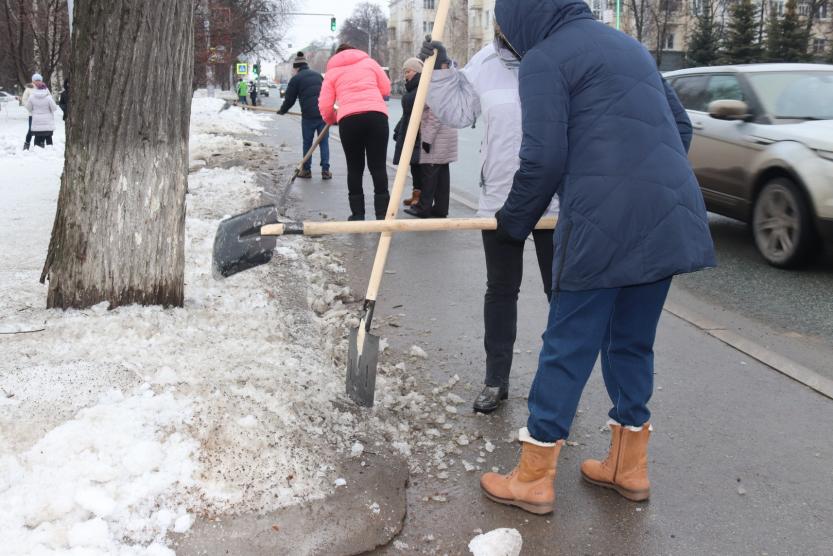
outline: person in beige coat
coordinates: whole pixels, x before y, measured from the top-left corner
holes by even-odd
[[[431,110],[427,105],[422,114],[420,129],[421,142],[419,157],[419,161],[422,178],[422,192],[418,202],[403,211],[419,218],[444,218],[448,215],[450,191],[450,163],[455,162],[458,156],[458,133],[456,129],[442,123]]]

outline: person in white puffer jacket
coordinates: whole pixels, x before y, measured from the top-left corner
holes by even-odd
[[[480,116],[486,128],[480,149],[481,163],[479,204],[477,216],[492,217],[504,204],[512,187],[514,175],[520,166],[519,154],[522,138],[521,107],[518,90],[518,74],[519,60],[496,38],[494,42],[484,47],[461,70],[452,66],[442,44],[436,41],[425,41],[419,58],[425,59],[437,50],[437,57],[427,100],[435,116],[446,125],[457,128],[471,127]],[[482,235],[486,260],[487,282],[484,305],[486,367],[485,386],[474,402],[474,411],[488,413],[497,409],[508,396],[509,377],[517,331],[517,299],[522,280],[524,243],[500,241],[494,231],[483,231]],[[553,230],[537,230],[532,233],[541,275],[547,299],[551,296],[552,280]],[[558,200],[555,196],[545,216],[555,216],[558,212]]]
[[[44,82],[39,80],[34,81],[36,87],[27,100],[26,107],[29,111],[31,115],[31,132],[34,137],[34,144],[43,148],[44,144],[53,145],[52,138],[55,127],[55,119],[54,114],[58,108]]]

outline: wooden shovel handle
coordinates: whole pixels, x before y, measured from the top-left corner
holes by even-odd
[[[332,124],[326,124],[322,131],[318,134],[310,148],[307,152],[303,158],[298,164],[296,168],[296,174],[300,173],[303,168],[303,166],[310,158],[320,143],[327,134]]]
[[[273,108],[258,106],[246,105],[234,103],[234,105],[245,110],[264,112],[268,112],[273,114],[277,114],[277,110]],[[298,112],[286,112],[286,114],[297,116],[302,116],[302,114]]]
[[[413,232],[460,230],[495,230],[497,224],[495,218],[459,218],[454,219],[387,220],[320,222],[286,223],[273,224],[262,226],[260,230],[261,235],[275,236],[293,234],[302,234],[308,236],[316,236],[336,234]],[[534,229],[553,229],[557,221],[557,217],[545,217],[538,222]]]
[[[436,50],[433,55],[425,60],[403,144],[400,160],[406,161],[411,159],[426,99],[432,76],[437,55]],[[380,238],[365,298],[366,302],[375,302],[383,274],[392,236],[390,232],[383,232]],[[386,221],[395,219],[397,214],[410,165],[403,163],[398,165],[393,187],[390,193],[390,199],[385,218]],[[442,41],[443,34],[449,9],[450,0],[440,0],[436,10],[432,39]],[[365,327],[360,325],[360,330]]]

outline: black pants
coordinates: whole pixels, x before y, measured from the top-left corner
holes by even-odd
[[[25,144],[28,145],[30,144],[33,134],[31,130],[32,118],[32,116],[28,116],[28,129],[25,140]]]
[[[340,137],[346,159],[348,175],[347,182],[349,195],[363,195],[363,188],[362,184],[366,158],[368,167],[373,181],[375,195],[388,195],[388,178],[386,165],[388,138],[389,133],[387,116],[379,112],[368,112],[348,116],[339,121],[339,127]]]
[[[414,190],[422,190],[422,178],[421,165],[417,163],[411,163],[410,167],[412,179],[412,185]]]
[[[52,137],[54,132],[31,132],[34,137],[34,145],[42,148],[46,145],[53,145]]]
[[[484,345],[486,353],[486,370],[485,385],[494,387],[508,385],[509,376],[513,357],[513,350],[517,332],[517,300],[523,274],[523,243],[507,242],[496,239],[496,231],[482,231],[486,262],[487,276],[487,288],[484,300],[484,322],[485,326]],[[547,300],[551,298],[553,250],[553,230],[537,230],[532,233],[539,267]]]
[[[426,215],[443,218],[448,216],[450,191],[450,169],[449,164],[421,164],[421,196],[418,204],[416,210]]]

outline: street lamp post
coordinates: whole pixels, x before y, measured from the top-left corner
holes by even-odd
[[[368,38],[368,54],[371,58],[372,56],[372,37],[370,33],[367,29],[360,27],[355,27],[360,31],[364,32],[367,34]]]

